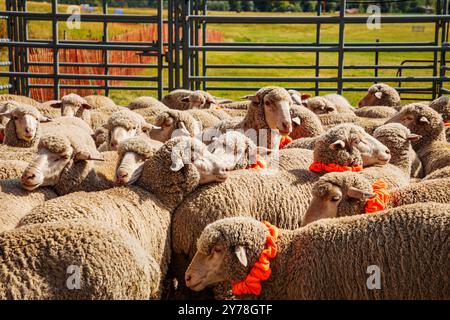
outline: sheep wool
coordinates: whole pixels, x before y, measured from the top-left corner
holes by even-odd
[[[29,141],[22,140],[17,137],[16,131],[15,120],[11,120],[6,124],[5,131],[4,144],[11,146],[19,147],[24,148],[29,148],[36,145],[39,139],[40,133],[40,126],[38,125],[36,129],[36,133],[34,138]],[[18,116],[22,116],[26,114],[31,115],[37,119],[40,119],[41,115],[39,111],[34,107],[29,105],[21,104],[14,108],[13,113]]]
[[[245,296],[242,298],[271,299],[448,299],[450,290],[448,280],[448,269],[442,267],[448,259],[450,244],[448,240],[450,225],[450,204],[419,203],[389,210],[376,214],[322,220],[296,230],[281,230],[277,256],[271,261],[271,277],[262,283],[262,291],[260,296]],[[240,244],[245,247],[248,263],[247,268],[238,262],[234,255],[226,254],[223,271],[226,281],[241,281],[262,252],[268,231],[264,224],[247,216],[217,221],[206,228],[198,241],[197,245],[203,253],[221,240],[228,249]],[[367,270],[374,265],[378,266],[382,274],[380,286],[383,290],[373,290],[368,284]]]
[[[0,233],[0,299],[35,300],[49,300],[84,299],[88,300],[113,299],[143,299],[158,298],[156,291],[160,278],[159,269],[155,260],[145,252],[136,239],[119,229],[110,227],[102,223],[96,223],[92,221],[73,220],[69,221],[46,223],[27,226]],[[77,282],[71,275],[79,271],[82,280]]]
[[[293,130],[289,136],[293,139],[305,138],[318,136],[324,132],[322,124],[316,114],[310,110],[302,106],[296,105],[291,106],[291,118],[293,119],[298,118],[300,124],[293,122]]]
[[[24,170],[25,170],[28,165],[28,162],[23,161],[19,160],[1,160],[0,158],[0,180],[11,179],[20,179]]]
[[[397,110],[393,108],[384,106],[365,106],[367,107],[362,107],[355,110],[355,114],[360,117],[373,118],[389,118],[393,116],[397,113]]]

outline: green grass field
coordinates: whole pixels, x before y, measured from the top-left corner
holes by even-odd
[[[208,29],[223,31],[225,42],[315,42],[316,25],[245,25],[209,24]],[[349,42],[371,42],[377,39],[381,42],[397,42],[410,41],[425,42],[434,40],[434,24],[417,24],[424,27],[424,32],[413,32],[411,24],[383,24],[379,30],[370,30],[364,25],[346,25],[345,39]],[[219,52],[207,54],[207,64],[246,64],[315,65],[315,53],[256,53]],[[314,76],[314,70],[237,69],[210,69],[207,74],[213,76],[278,76],[299,77]],[[59,25],[59,36],[61,40],[65,35],[67,39],[97,39],[101,37],[102,23],[91,23],[83,22],[80,30],[69,30],[62,21]],[[379,64],[388,65],[397,65],[407,59],[433,59],[433,53],[407,53],[380,53]],[[29,22],[29,38],[51,39],[51,22]],[[345,53],[345,65],[353,65],[374,64],[375,53]],[[141,95],[155,95],[155,92],[145,91],[111,91],[111,96],[117,103],[126,104],[134,98]],[[337,42],[338,36],[338,25],[321,25],[321,42]],[[300,86],[313,87],[315,83],[276,83],[259,82],[255,83],[240,83],[241,86],[261,86],[272,84],[290,86]],[[109,28],[110,36],[121,34],[133,28],[133,24],[111,24]],[[51,11],[50,3],[28,2],[28,11],[47,12]],[[324,53],[320,55],[321,65],[337,65],[337,53]],[[237,98],[244,95],[247,91],[213,91],[215,95],[232,98]],[[345,70],[344,76],[373,76],[374,70]],[[432,70],[411,70],[403,72],[404,77],[417,75],[432,76]],[[125,8],[123,12],[127,14],[136,13],[154,15],[155,9],[135,9]],[[346,97],[353,103],[357,102],[363,94],[362,92],[347,92]],[[331,77],[337,75],[337,70],[321,70],[320,77]],[[379,76],[395,76],[397,70],[380,70]],[[7,60],[7,48],[1,48],[1,61]],[[371,83],[347,83],[346,86],[356,86],[367,87]],[[403,86],[431,86],[425,83],[404,83]],[[216,83],[210,82],[209,86],[227,86],[233,83]],[[59,5],[59,12],[66,12],[68,5]],[[239,15],[233,12],[212,12],[208,14],[226,14]],[[143,74],[154,75],[155,70],[145,70]],[[142,82],[128,82],[127,85],[142,84]],[[335,86],[335,83],[326,83],[321,86]],[[0,8],[4,9],[4,0],[0,0]],[[429,96],[415,96],[429,100]],[[0,30],[5,31],[4,21]],[[3,78],[0,82],[5,84],[7,79]],[[101,8],[97,8],[96,13],[101,12]],[[407,100],[408,94],[401,97]],[[244,13],[246,15],[263,13]],[[294,15],[292,12],[284,15]]]

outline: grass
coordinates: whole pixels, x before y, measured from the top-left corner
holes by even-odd
[[[316,35],[316,25],[285,25],[237,24],[233,25],[223,24],[209,24],[207,28],[222,31],[226,42],[314,42]],[[413,32],[411,24],[382,24],[380,30],[370,30],[364,25],[347,25],[345,35],[346,42],[373,42],[378,39],[382,42],[404,42],[408,41],[429,42],[434,41],[434,25],[429,23],[417,24],[424,27],[424,32]],[[207,55],[208,64],[245,64],[316,65],[315,53],[304,53],[212,52]],[[237,69],[209,69],[207,75],[214,76],[278,76],[299,77],[314,76],[314,70]],[[102,24],[82,22],[82,29],[68,29],[65,23],[59,22],[59,37],[70,39],[100,39],[102,30]],[[408,52],[404,53],[386,53],[382,52],[379,56],[379,64],[388,65],[397,65],[406,59],[433,59],[433,53]],[[29,38],[51,39],[51,23],[34,21],[29,24]],[[137,96],[144,95],[154,95],[155,92],[136,90],[111,91],[111,96],[117,103],[126,104]],[[345,53],[345,65],[355,65],[374,64],[375,58],[375,53]],[[338,25],[321,25],[321,42],[338,42]],[[121,34],[133,28],[133,24],[121,24],[115,23],[109,25],[109,32],[110,36]],[[238,83],[242,86],[262,86],[270,84],[290,86],[300,86],[313,87],[315,83],[278,83],[257,82],[253,83]],[[47,12],[51,11],[50,3],[28,2],[28,10],[36,12]],[[337,65],[337,54],[322,52],[320,56],[320,65]],[[231,98],[238,98],[249,91],[213,91],[215,95]],[[344,71],[344,76],[373,76],[374,70],[352,70],[348,69]],[[432,70],[412,70],[403,72],[403,76],[432,76]],[[155,9],[142,9],[124,8],[125,14],[156,14]],[[345,94],[352,103],[357,102],[363,94],[362,92],[349,92]],[[325,70],[320,71],[320,77],[333,77],[337,75],[337,70]],[[379,76],[395,76],[397,70],[380,70]],[[348,83],[345,85],[367,87],[371,83]],[[3,48],[0,55],[2,61],[7,60],[7,51]],[[430,86],[426,83],[410,83],[402,86]],[[209,86],[227,86],[233,83],[216,83],[210,82]],[[66,12],[68,5],[59,5],[59,12]],[[238,15],[233,12],[212,12],[208,14],[227,14]],[[156,70],[147,70],[141,74],[155,75]],[[130,82],[125,85],[137,85],[143,82]],[[321,86],[335,86],[335,83],[326,83]],[[0,8],[4,8],[4,0],[0,0]],[[422,96],[413,96],[429,100],[429,96]],[[8,79],[5,78],[0,81],[5,84]],[[407,99],[409,95],[402,95],[402,98]],[[286,13],[283,15],[296,15],[293,13]],[[101,12],[101,8],[97,8],[97,12]],[[257,15],[266,13],[250,13]],[[167,72],[164,79],[167,80]]]

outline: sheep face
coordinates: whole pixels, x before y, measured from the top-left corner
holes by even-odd
[[[63,169],[68,165],[71,160],[73,152],[72,147],[59,153],[51,152],[47,149],[41,148],[38,152],[36,157],[33,162],[30,163],[23,173],[21,180],[23,188],[30,191],[42,186],[48,186],[55,185],[58,181]]]
[[[356,144],[356,148],[360,151],[364,166],[368,166],[378,164],[383,165],[389,162],[391,158],[391,153],[388,147],[375,138],[365,132],[360,141]]]
[[[171,154],[171,165],[170,170],[176,172],[182,169],[186,164],[193,165],[200,175],[199,184],[205,184],[213,182],[222,182],[226,180],[227,176],[227,168],[226,163],[216,156],[209,152],[204,144],[200,140],[184,137],[182,137],[182,140],[173,147]]]
[[[134,183],[138,180],[142,173],[144,166],[145,162],[148,158],[144,156],[134,152],[126,152],[123,156],[120,162],[117,167],[116,174],[116,183],[119,185],[130,185]]]
[[[281,135],[288,135],[292,130],[292,122],[290,114],[290,109],[292,105],[292,99],[281,99],[276,95],[271,95],[270,93],[265,96],[263,100],[265,118],[267,124],[270,129],[279,130]]]
[[[358,173],[330,173],[323,176],[314,186],[312,191],[313,197],[302,221],[302,227],[317,220],[328,218],[334,218],[342,216],[361,213],[366,200],[375,195],[372,191],[369,181],[357,174]]]
[[[268,232],[265,226],[261,223],[251,218],[245,217],[235,217],[219,220],[210,224],[206,227],[199,238],[197,245],[197,251],[185,273],[186,286],[195,291],[200,291],[209,286],[221,282],[228,281],[232,282],[244,279],[264,248],[265,243]]]
[[[181,98],[181,101],[188,104],[188,109],[202,108],[206,105],[207,101],[205,96],[203,94],[195,92],[192,93],[185,97]]]
[[[47,122],[52,120],[40,114],[37,110],[34,112],[29,112],[26,110],[24,110],[20,107],[18,107],[7,113],[0,114],[2,116],[9,118],[15,128],[15,132],[18,139],[26,141],[32,141],[35,137],[38,130],[39,122]]]
[[[135,127],[126,128],[121,126],[116,126],[110,130],[109,149],[112,150],[117,150],[120,143],[126,140],[135,136],[136,136],[137,132],[137,128]]]
[[[311,95],[306,93],[303,93],[303,94],[295,90],[288,90],[289,93],[294,103],[298,105],[304,105],[304,101],[309,98],[311,97]]]
[[[322,97],[314,97],[306,100],[303,104],[305,106],[316,114],[324,114],[337,113],[337,107],[330,101]]]
[[[67,95],[63,96],[61,100],[57,100],[50,104],[51,107],[61,109],[61,116],[66,116],[73,117],[79,108],[87,109],[91,109],[93,107],[87,103],[87,101],[78,95],[73,93]]]
[[[369,87],[367,95],[359,101],[358,105],[359,107],[370,106],[395,106],[400,105],[400,97],[397,91],[393,88],[386,84],[380,83],[381,84],[376,84]]]
[[[176,128],[176,124],[173,118],[169,116],[162,116],[162,115],[157,117],[155,123],[158,127],[153,129],[149,133],[150,138],[159,141],[163,143],[167,141],[171,138],[172,134]]]

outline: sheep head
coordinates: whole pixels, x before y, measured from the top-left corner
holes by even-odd
[[[359,101],[358,105],[359,107],[370,106],[387,106],[394,107],[400,105],[400,97],[397,91],[392,87],[383,83],[375,84],[368,88],[368,93],[364,98]]]
[[[180,136],[195,137],[201,133],[201,127],[199,123],[188,113],[176,110],[169,110],[163,112],[158,115],[155,121],[155,126],[152,130],[148,132],[149,137],[160,142],[164,143],[170,139]]]
[[[57,134],[54,133],[43,136],[39,141],[37,154],[34,160],[28,166],[23,173],[21,180],[23,188],[30,191],[42,186],[55,186],[59,181],[64,169],[72,163],[80,161],[95,160],[103,160],[101,154],[94,148],[88,149],[88,148],[72,142],[63,133]],[[77,134],[82,134],[81,131]]]
[[[429,143],[433,140],[441,138],[444,140],[444,123],[441,115],[431,108],[419,103],[414,103],[403,107],[396,115],[386,122],[386,124],[393,123],[400,123],[409,129],[411,133],[420,135],[425,138],[418,143],[413,144],[416,147],[423,143]]]
[[[337,113],[337,108],[335,104],[329,100],[325,98],[321,97],[313,97],[308,99],[302,104],[305,106],[316,114],[328,114]]]
[[[244,97],[263,109],[265,121],[269,129],[278,130],[281,135],[288,135],[292,130],[292,122],[290,112],[293,102],[291,96],[284,88],[278,87],[265,87],[257,91],[256,95],[249,95]],[[260,129],[259,127],[254,129]]]
[[[309,98],[311,98],[311,94],[305,93],[303,93],[303,94],[295,90],[291,90],[293,89],[289,90],[288,91],[295,105],[304,105],[305,100]]]
[[[109,132],[108,138],[109,150],[117,150],[120,143],[125,140],[138,135],[143,131],[151,131],[152,127],[151,125],[147,124],[144,118],[138,114],[128,110],[122,110],[113,113],[105,126]]]
[[[57,100],[50,104],[51,107],[61,109],[61,116],[75,116],[75,114],[80,108],[85,109],[92,109],[92,106],[83,98],[77,94],[73,93],[69,94],[64,96],[60,99],[62,100]]]
[[[197,251],[185,273],[186,286],[195,291],[200,291],[211,285],[226,281],[231,282],[242,281],[246,276],[259,257],[265,246],[266,237],[270,234],[264,224],[252,218],[246,217],[233,217],[219,220],[206,226],[198,240],[197,245]]]
[[[350,215],[354,215],[363,213],[364,206],[367,199],[374,196],[371,184],[368,180],[358,173],[348,172],[336,173],[334,172],[323,175],[314,185],[312,191],[313,197],[302,221],[302,227],[317,220],[328,218],[333,218]]]

